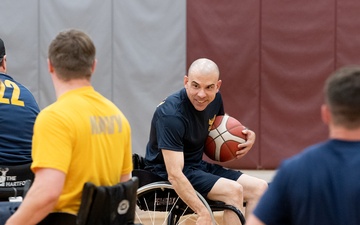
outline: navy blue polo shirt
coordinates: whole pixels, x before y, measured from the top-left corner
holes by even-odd
[[[277,224],[305,224],[309,225],[330,224],[360,224],[360,184],[359,180],[360,162],[360,141],[346,141],[331,139],[329,140],[309,147],[297,155],[285,160],[281,165],[274,179],[269,186],[269,189],[265,192],[253,213],[267,225]]]
[[[31,153],[33,129],[34,123],[39,111],[39,107],[33,95],[28,89],[8,75],[0,73],[0,80],[1,84],[0,91],[0,165],[14,165],[23,164],[31,162]]]
[[[146,148],[146,164],[151,167],[151,166],[162,167],[165,171],[165,167],[161,149],[165,149],[182,152],[184,153],[185,166],[192,164],[197,164],[202,160],[204,145],[209,132],[209,129],[216,115],[223,115],[224,113],[223,103],[220,92],[218,92],[214,100],[209,104],[205,110],[201,111],[196,110],[188,98],[186,92],[185,87],[179,91],[171,95],[158,105],[154,113],[151,124],[149,141]]]

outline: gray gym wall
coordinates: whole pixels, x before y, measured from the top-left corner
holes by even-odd
[[[97,48],[97,56],[98,64],[92,79],[92,83],[96,90],[114,102],[122,111],[128,119],[132,128],[132,134],[133,152],[144,154],[146,142],[148,137],[150,121],[155,108],[160,101],[169,94],[183,86],[183,77],[186,72],[186,31],[186,0],[173,1],[157,0],[54,0],[0,0],[0,22],[1,20],[0,37],[5,41],[7,56],[8,74],[29,88],[42,109],[56,100],[55,94],[50,76],[47,70],[47,49],[51,41],[59,31],[70,28],[78,28],[88,33],[93,40]]]

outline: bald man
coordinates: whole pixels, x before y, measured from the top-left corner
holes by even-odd
[[[209,199],[223,202],[236,207],[244,213],[243,202],[247,201],[246,214],[250,213],[267,187],[267,183],[263,180],[246,175],[239,171],[229,170],[217,165],[206,162],[202,160],[205,142],[215,117],[225,113],[222,98],[219,91],[221,84],[219,68],[211,59],[201,58],[193,62],[184,78],[184,88],[168,97],[160,103],[155,112],[151,124],[150,137],[146,149],[145,161],[147,169],[169,181],[179,196],[199,215],[197,224],[211,224],[211,218],[209,213],[197,196],[195,190]],[[255,141],[255,133],[249,129],[244,131],[248,141],[238,146],[237,158],[243,157],[251,148]],[[239,220],[233,212],[224,210],[224,224],[239,224]]]

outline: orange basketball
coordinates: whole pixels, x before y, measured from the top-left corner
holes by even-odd
[[[208,136],[205,144],[205,148],[204,152],[210,159],[221,162],[224,162],[232,160],[236,158],[236,151],[238,151],[238,144],[246,142],[246,136],[241,132],[246,128],[236,119],[228,115],[218,116],[216,117]]]

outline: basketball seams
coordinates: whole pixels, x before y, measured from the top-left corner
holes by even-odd
[[[227,122],[229,118],[229,116],[225,115],[222,118],[222,119],[219,125],[215,128],[218,132],[221,135],[227,131]]]
[[[215,150],[214,154],[215,152],[214,158],[215,156],[215,160],[220,161],[220,157],[221,149],[223,142],[222,140],[221,142],[221,138],[218,138],[219,136],[215,139],[214,138],[215,146]]]

